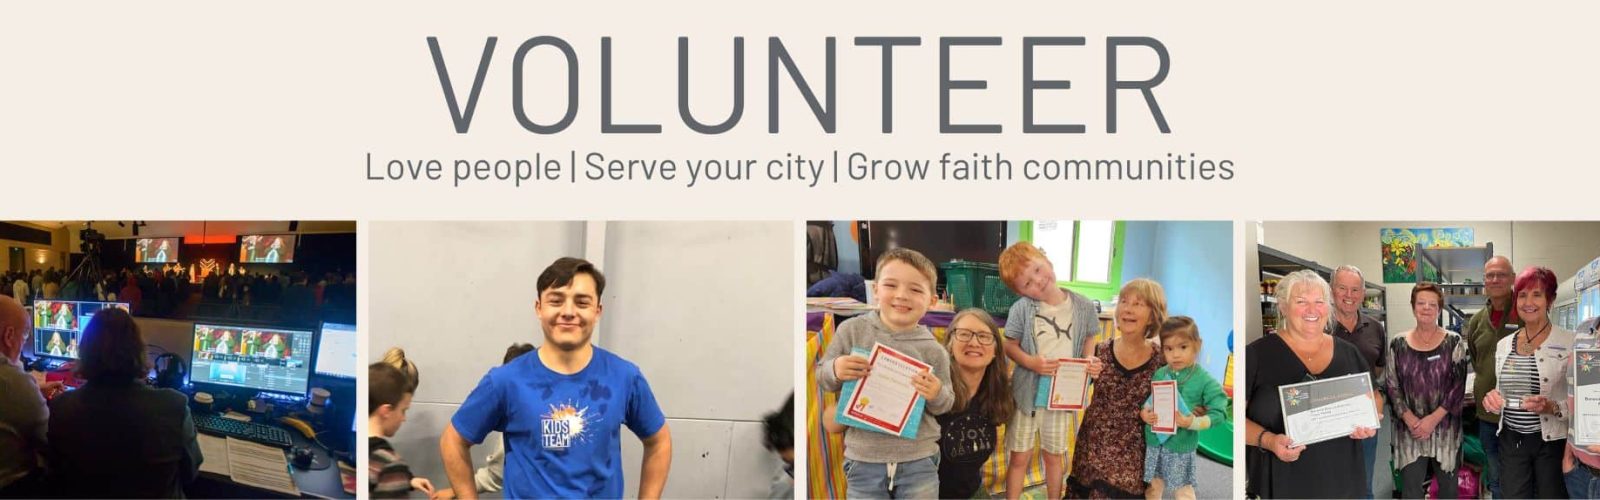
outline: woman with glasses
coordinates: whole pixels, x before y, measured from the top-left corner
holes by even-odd
[[[1279,386],[1348,375],[1368,373],[1368,364],[1354,344],[1328,335],[1330,285],[1326,280],[1310,269],[1290,273],[1280,281],[1276,293],[1279,328],[1276,334],[1265,336],[1250,343],[1246,350],[1246,445],[1256,449],[1247,455],[1246,496],[1268,498],[1358,498],[1365,496],[1370,479],[1365,472],[1365,457],[1360,440],[1372,438],[1377,429],[1357,428],[1347,439],[1339,438],[1307,445],[1293,442],[1286,436],[1279,393]],[[1375,390],[1371,395],[1377,408],[1382,407]]]
[[[1411,304],[1416,322],[1416,329],[1394,336],[1385,351],[1387,369],[1382,384],[1392,402],[1390,408],[1396,420],[1404,425],[1393,430],[1394,465],[1401,470],[1401,498],[1424,498],[1425,484],[1430,475],[1438,486],[1436,498],[1457,498],[1456,470],[1461,461],[1462,426],[1461,415],[1469,363],[1466,344],[1459,335],[1438,325],[1444,297],[1442,289],[1434,283],[1424,282],[1415,286],[1411,293]]]
[[[940,490],[939,498],[971,498],[982,489],[981,468],[995,450],[997,443],[997,427],[1012,415],[1013,409],[1008,373],[1003,359],[997,355],[999,328],[990,315],[981,309],[971,308],[959,312],[950,323],[945,342],[950,358],[952,389],[956,397],[951,411],[936,417],[941,429],[940,445],[941,459],[938,470]]]

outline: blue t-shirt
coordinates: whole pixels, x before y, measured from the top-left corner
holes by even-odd
[[[508,498],[619,498],[625,493],[621,460],[620,429],[624,424],[640,439],[655,435],[666,422],[648,384],[637,366],[596,346],[591,362],[580,372],[570,375],[558,374],[542,364],[536,351],[488,371],[451,419],[456,431],[473,443],[481,443],[490,431],[502,431],[505,441],[504,492]]]

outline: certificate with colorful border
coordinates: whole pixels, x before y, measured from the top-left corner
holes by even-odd
[[[1086,407],[1089,382],[1087,371],[1090,361],[1086,358],[1062,358],[1058,360],[1060,364],[1054,375],[1050,379],[1049,397],[1047,409],[1052,410],[1081,410]]]
[[[1151,390],[1152,410],[1157,416],[1157,422],[1151,426],[1153,432],[1159,434],[1175,434],[1177,430],[1177,407],[1178,395],[1175,380],[1151,381]]]
[[[882,344],[876,344],[868,359],[870,369],[867,376],[862,378],[847,401],[845,414],[863,424],[889,434],[900,435],[922,398],[913,387],[911,383],[913,377],[922,372],[931,370],[931,365]]]

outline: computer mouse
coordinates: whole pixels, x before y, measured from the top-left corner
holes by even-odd
[[[300,469],[306,469],[310,468],[314,460],[315,455],[311,449],[302,447],[294,447],[291,452],[291,457],[293,465]]]

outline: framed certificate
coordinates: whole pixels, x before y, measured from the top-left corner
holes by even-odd
[[[1373,401],[1370,374],[1359,373],[1349,375],[1301,383],[1286,385],[1278,387],[1286,434],[1295,445],[1305,445],[1348,436],[1358,427],[1375,428],[1380,427]]]
[[[868,359],[870,368],[867,376],[862,378],[847,403],[845,413],[863,424],[893,435],[898,435],[904,430],[916,404],[921,397],[912,386],[912,378],[919,373],[932,369],[930,365],[882,344],[876,344]]]
[[[1089,379],[1086,371],[1091,362],[1086,358],[1063,358],[1058,360],[1060,364],[1051,380],[1049,392],[1048,410],[1081,410],[1085,408]]]
[[[1176,381],[1170,380],[1151,382],[1152,391],[1151,396],[1151,407],[1157,418],[1156,423],[1152,425],[1152,432],[1159,434],[1175,434],[1177,430],[1177,394]]]
[[[1571,438],[1576,446],[1584,446],[1600,444],[1600,349],[1575,349],[1572,356],[1573,362],[1571,369],[1574,379],[1574,386],[1572,395],[1573,431]]]

